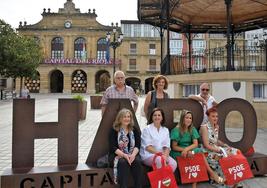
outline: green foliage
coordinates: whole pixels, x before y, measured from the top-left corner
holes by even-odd
[[[85,100],[84,96],[77,94],[78,95],[74,95],[73,98],[74,99],[76,99],[80,101],[84,101]]]
[[[14,78],[21,77],[19,78],[27,77],[31,77],[36,74],[36,70],[40,63],[42,59],[42,54],[41,49],[39,45],[34,38],[23,36],[18,35],[11,27],[11,26],[5,23],[4,21],[0,20],[0,74],[6,77],[10,77]]]

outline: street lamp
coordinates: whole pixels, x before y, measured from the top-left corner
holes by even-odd
[[[117,31],[118,25],[118,24],[117,22],[115,26],[114,26],[113,22],[111,25],[113,28],[112,32],[108,32],[106,35],[106,41],[107,41],[109,46],[113,48],[113,75],[114,75],[116,70],[115,70],[116,54],[116,48],[120,46],[122,42],[123,38],[123,34],[121,32]],[[113,40],[111,39],[111,35],[113,35]]]
[[[267,71],[267,32],[265,31],[263,35],[263,40],[260,40],[257,34],[256,36],[255,34],[254,39],[256,46],[260,47],[265,49],[265,71]]]

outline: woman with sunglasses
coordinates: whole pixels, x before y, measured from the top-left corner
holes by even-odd
[[[206,124],[208,122],[208,118],[206,114],[206,111],[212,107],[217,105],[217,103],[214,97],[209,94],[210,88],[208,83],[202,83],[200,86],[200,94],[196,95],[189,95],[189,98],[199,101],[202,105],[203,106],[203,110],[204,114],[203,115],[203,119],[202,124]]]

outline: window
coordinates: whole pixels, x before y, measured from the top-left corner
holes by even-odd
[[[0,87],[5,88],[6,88],[7,84],[7,79],[0,79]]]
[[[254,71],[256,70],[256,60],[250,60],[249,63],[249,70]]]
[[[238,60],[234,60],[234,68],[237,69],[239,68],[239,61]]]
[[[97,43],[97,59],[106,59],[107,53],[108,50],[109,52],[109,46],[108,48],[107,42],[105,38],[100,38]]]
[[[267,97],[267,83],[254,83],[253,86],[253,98],[256,99],[265,99],[266,101]]]
[[[57,37],[53,39],[51,43],[51,58],[56,59],[63,59],[64,57],[64,42],[62,38],[61,37]]]
[[[150,25],[145,24],[144,27],[144,37],[151,37],[151,31],[152,29]]]
[[[187,85],[183,85],[183,95],[184,97],[188,97],[190,95],[195,95],[199,94],[200,90],[200,86],[199,84],[195,84],[191,85],[189,84],[185,84]]]
[[[74,45],[74,54],[75,58],[85,60],[87,57],[86,42],[87,41],[83,38],[79,38],[75,40]]]
[[[156,59],[150,59],[149,62],[149,71],[156,71]]]
[[[182,55],[182,51],[183,41],[181,40],[170,40],[170,54],[173,55]]]
[[[198,57],[194,58],[194,60],[195,61],[193,66],[193,70],[197,70],[198,71],[203,69],[202,57],[201,59],[201,57]]]
[[[136,59],[130,59],[129,62],[129,70],[136,70]]]
[[[137,47],[136,43],[131,43],[130,46],[130,54],[136,54],[137,52]]]
[[[134,24],[133,27],[133,37],[141,37],[141,25],[139,24]]]
[[[125,38],[126,37],[131,37],[131,24],[122,24],[122,32]]]
[[[155,55],[156,53],[156,44],[149,44],[149,54],[151,55]]]
[[[203,55],[206,47],[205,41],[203,40],[193,40],[192,46],[193,48],[193,55]]]
[[[170,39],[181,39],[182,37],[183,36],[179,33],[174,32],[170,32]]]

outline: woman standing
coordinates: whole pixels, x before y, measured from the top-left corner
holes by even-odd
[[[169,98],[168,94],[165,92],[163,91],[166,90],[168,87],[168,81],[166,77],[162,75],[157,75],[153,80],[153,86],[154,90],[147,93],[147,94],[144,105],[144,111],[147,118],[148,120],[153,109],[157,107],[157,99]]]
[[[133,115],[131,111],[127,109],[123,109],[119,111],[119,112],[113,125],[113,128],[110,133],[110,157],[109,155],[110,161],[114,164],[113,168],[114,172],[114,181],[117,185],[118,182],[120,188],[128,188],[128,178],[131,171],[134,181],[134,188],[141,188],[142,186],[141,176],[143,171],[142,172],[142,167],[140,158],[138,154],[140,147],[140,133],[134,126]]]
[[[140,153],[143,163],[147,165],[148,166],[152,166],[153,158],[155,153],[161,153],[167,164],[171,165],[173,172],[177,168],[177,164],[175,160],[171,157],[169,156],[170,150],[170,141],[169,132],[168,128],[164,127],[165,119],[164,113],[162,109],[156,108],[152,111],[152,112],[148,120],[149,124],[148,126],[144,128],[141,137],[141,146]],[[161,168],[161,161],[160,157],[157,157],[155,161],[156,165],[157,168]]]
[[[216,108],[212,106],[206,113],[208,117],[208,123],[206,124],[201,125],[200,132],[202,140],[203,145],[203,149],[207,152],[207,160],[211,168],[215,171],[216,171],[219,176],[224,177],[219,161],[223,156],[223,154],[222,150],[226,151],[227,155],[233,155],[237,154],[237,149],[229,146],[220,140],[218,138],[219,132],[218,117],[218,113]],[[215,186],[219,187],[222,185],[217,185]],[[234,185],[235,188],[238,185]],[[223,187],[227,187],[228,186],[221,186]]]
[[[192,112],[184,110],[183,110],[180,117],[180,121],[178,125],[174,128],[172,129],[171,134],[171,143],[172,149],[170,153],[171,156],[175,159],[179,156],[186,157],[190,157],[194,155],[196,153],[202,153],[202,149],[198,147],[198,140],[200,136],[199,136],[198,132],[194,126],[193,123],[193,116]],[[221,184],[225,182],[224,181],[223,178],[219,177],[210,167],[203,154],[203,157],[205,160],[206,167],[211,179],[215,180],[216,182]],[[194,188],[196,187],[196,183],[193,183],[192,186]]]

